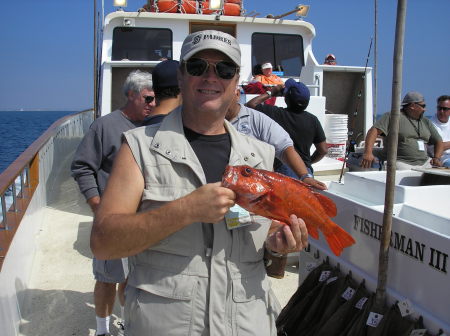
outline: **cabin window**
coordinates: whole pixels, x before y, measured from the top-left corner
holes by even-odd
[[[113,32],[112,55],[112,60],[148,61],[156,61],[166,59],[171,59],[173,54],[172,49],[172,32],[170,29],[150,28],[142,28],[116,27]]]
[[[300,77],[301,69],[304,65],[303,39],[301,35],[285,34],[261,33],[254,33],[252,36],[252,68],[254,69],[265,62],[270,62],[273,66],[273,72],[279,76],[290,77]]]

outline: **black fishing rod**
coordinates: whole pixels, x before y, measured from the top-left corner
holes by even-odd
[[[349,136],[353,136],[353,132],[356,119],[359,109],[361,101],[362,93],[365,81],[368,64],[371,52],[373,40],[373,36],[370,41],[370,44],[366,60],[363,74],[361,78],[362,79],[359,91],[357,97],[357,101],[355,110],[348,133]],[[348,140],[346,146],[345,154],[341,170],[339,179],[339,183],[341,183],[342,178],[346,162],[347,162],[348,156],[350,152],[350,146],[355,144],[355,140]]]

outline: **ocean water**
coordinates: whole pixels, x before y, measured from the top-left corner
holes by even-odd
[[[75,113],[74,111],[0,111],[0,132],[3,134],[3,138],[0,142],[0,173],[4,171],[21,153],[39,137],[42,133],[46,131],[51,124],[57,120],[67,115]]]

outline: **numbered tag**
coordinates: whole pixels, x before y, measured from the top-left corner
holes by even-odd
[[[411,302],[407,299],[403,300],[405,301],[398,302],[398,306],[401,314],[403,318],[404,317],[407,316],[413,313],[414,313]]]
[[[349,300],[352,298],[355,293],[355,289],[351,288],[352,287],[347,287],[347,288],[341,296],[343,298],[348,301]]]
[[[331,273],[331,271],[322,271],[322,272],[319,278],[319,282],[322,282],[328,279]]]
[[[360,299],[355,305],[356,308],[360,310],[363,308],[365,304],[368,299],[367,297],[364,297]]]
[[[412,329],[410,336],[421,336],[425,335],[427,330],[425,329],[414,329],[413,331]],[[444,335],[442,334],[440,334],[440,336]]]
[[[421,151],[425,151],[425,144],[423,140],[417,140],[418,146],[418,150]]]
[[[249,212],[238,205],[235,205],[229,209],[225,216],[225,220],[227,225],[227,228],[230,230],[242,227],[251,224],[251,217]]]
[[[371,312],[370,313],[367,320],[366,325],[376,328],[379,324],[381,321],[383,317],[383,315],[377,313]]]
[[[309,273],[310,272],[317,267],[317,263],[315,262],[310,262],[306,263],[306,271]]]

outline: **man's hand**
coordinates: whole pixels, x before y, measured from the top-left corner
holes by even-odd
[[[307,177],[303,179],[303,181],[304,183],[309,185],[314,188],[320,190],[327,190],[327,188],[326,184],[311,177]]]
[[[375,159],[375,157],[372,152],[368,153],[364,153],[363,158],[361,162],[361,167],[366,168],[371,168],[372,166],[372,164]]]
[[[283,84],[279,84],[277,85],[272,87],[270,91],[271,91],[271,96],[283,96],[282,91],[283,93],[284,86]]]
[[[299,251],[308,246],[308,232],[305,224],[303,220],[292,214],[290,217],[290,225],[281,225],[277,227],[273,233],[269,234],[266,240],[266,247],[270,250],[280,253],[285,254]],[[277,226],[276,220],[275,222],[273,226]]]
[[[100,203],[100,197],[98,196],[94,196],[87,200],[87,202],[91,209],[94,214],[98,208]]]
[[[229,208],[235,204],[236,195],[232,190],[221,186],[221,182],[207,184],[197,189],[190,194],[186,196],[187,215],[192,216],[192,222],[196,222],[215,223],[223,219]]]
[[[435,158],[435,157],[431,159],[430,164],[435,167],[441,167],[442,165],[442,163],[440,159],[439,158]]]

